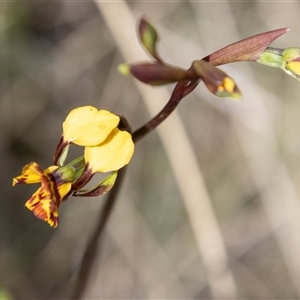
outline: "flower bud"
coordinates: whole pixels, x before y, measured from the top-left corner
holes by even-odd
[[[256,62],[272,67],[279,68],[281,68],[283,64],[282,49],[271,48],[267,48],[260,56],[257,60]]]
[[[221,70],[215,67],[211,64],[203,60],[194,61],[192,65],[194,70],[198,76],[202,79],[209,91],[218,97],[229,97],[238,100],[242,99],[242,95],[234,80]]]
[[[292,47],[294,48],[289,48],[285,49],[282,53],[282,57],[285,63],[285,68],[288,74],[295,78],[295,79],[300,80],[300,48],[298,48]]]
[[[140,40],[145,49],[147,50],[152,57],[158,61],[162,61],[161,60],[156,50],[156,44],[158,40],[158,35],[156,30],[145,18],[141,18],[141,19],[138,26],[138,32]]]
[[[187,72],[183,69],[176,67],[160,63],[149,63],[145,63],[129,64],[124,64],[120,65],[118,69],[121,74],[126,75],[130,74],[141,82],[155,86],[159,85],[163,85],[175,82],[186,79],[196,79],[197,77],[193,77],[191,72]]]
[[[259,63],[272,67],[280,68],[286,73],[300,82],[300,48],[292,47],[291,48],[281,49],[271,48],[267,48],[261,55],[257,61]]]

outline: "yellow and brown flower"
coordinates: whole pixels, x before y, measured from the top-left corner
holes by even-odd
[[[36,162],[31,162],[24,167],[20,176],[13,178],[13,186],[17,184],[23,183],[30,184],[37,183],[41,182],[41,187],[34,193],[26,203],[25,206],[34,213],[34,215],[38,218],[48,222],[50,226],[57,227],[58,223],[58,208],[60,204],[68,195],[71,189],[72,184],[70,180],[63,179],[56,171],[58,170],[58,166],[52,166],[43,171]]]
[[[117,171],[129,163],[134,151],[134,145],[130,133],[126,131],[122,131],[117,128],[120,121],[120,117],[105,110],[99,110],[91,106],[85,106],[74,109],[70,112],[63,124],[63,135],[57,147],[54,157],[54,165],[48,168],[43,171],[36,162],[31,162],[23,168],[21,175],[13,178],[13,185],[23,183],[28,184],[41,183],[41,187],[36,191],[26,203],[25,206],[34,213],[36,217],[48,222],[50,226],[57,227],[58,223],[58,209],[62,201],[66,200],[70,195],[77,196],[86,197],[102,195],[111,190],[117,178]],[[66,165],[64,163],[66,159],[68,150],[72,143],[80,146],[84,146],[84,155],[75,159]],[[105,173],[112,172],[99,185],[91,189],[82,189],[91,179],[94,174],[99,172]]]

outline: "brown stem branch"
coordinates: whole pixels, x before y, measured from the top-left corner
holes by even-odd
[[[198,80],[192,81],[185,81],[187,80],[178,82],[173,91],[171,96],[169,100],[163,109],[154,117],[148,122],[144,125],[135,131],[132,135],[133,140],[135,143],[147,134],[153,130],[159,125],[174,111],[181,100],[191,92],[195,89],[199,82]]]

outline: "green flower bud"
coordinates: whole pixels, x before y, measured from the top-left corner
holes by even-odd
[[[139,23],[138,28],[139,37],[143,46],[149,53],[152,57],[158,61],[162,61],[161,60],[156,50],[156,44],[158,40],[158,35],[156,30],[153,25],[150,24],[146,19],[142,18]]]
[[[257,60],[258,63],[266,65],[272,67],[281,68],[283,64],[282,49],[268,48],[260,55],[260,56]]]
[[[294,48],[296,47],[292,48],[288,48],[283,51],[282,54],[283,59],[285,63],[284,66],[283,70],[288,74],[297,80],[300,81],[300,48]]]
[[[291,48],[281,49],[271,48],[267,48],[261,55],[257,61],[259,63],[272,67],[280,68],[286,73],[300,82],[300,48],[292,47]]]
[[[282,51],[282,57],[285,62],[287,62],[300,61],[300,48],[292,47],[291,48],[287,48]]]

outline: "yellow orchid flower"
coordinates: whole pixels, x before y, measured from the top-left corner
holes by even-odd
[[[71,189],[71,182],[62,180],[62,178],[54,172],[59,168],[56,166],[52,166],[43,171],[36,162],[31,162],[24,167],[20,176],[13,178],[13,186],[17,184],[24,183],[29,184],[41,182],[41,186],[31,197],[26,203],[25,206],[34,213],[34,215],[38,218],[48,222],[49,225],[53,227],[57,227],[58,223],[58,214],[57,210],[60,204],[68,194]]]
[[[109,172],[118,170],[130,162],[134,150],[134,144],[130,134],[126,131],[121,131],[117,128],[120,118],[117,116],[105,110],[98,110],[97,108],[90,106],[86,106],[77,108],[71,111],[63,124],[63,143],[73,143],[81,146],[85,146],[84,157],[92,174],[99,172]]]
[[[91,197],[105,194],[112,189],[117,177],[117,171],[124,166],[129,163],[134,151],[134,144],[130,133],[126,131],[122,131],[117,128],[121,118],[105,110],[100,110],[91,106],[77,107],[69,113],[63,124],[63,135],[57,147],[54,157],[54,165],[49,167],[43,171],[36,162],[31,162],[24,167],[20,176],[13,178],[13,185],[24,183],[26,184],[41,183],[41,187],[36,191],[26,203],[25,206],[34,213],[36,217],[45,221],[52,227],[57,227],[59,222],[58,215],[58,209],[62,201],[66,200],[69,196]],[[64,165],[69,147],[72,143],[85,147],[83,156],[78,157],[66,165]],[[90,180],[96,172],[112,172],[97,186],[90,189],[82,189]]]
[[[93,173],[100,172],[106,173],[107,172],[118,170],[128,163],[133,155],[134,149],[134,145],[132,141],[131,136],[128,132],[118,130],[116,127],[108,136],[105,141],[98,145],[93,147],[85,147],[84,155],[86,160]]]
[[[99,144],[104,141],[113,129],[116,128],[119,122],[119,117],[105,110],[98,110],[97,108],[90,106],[86,106],[82,107],[76,108],[69,113],[66,119],[63,124],[63,137],[65,141],[74,143],[80,146],[94,146]]]

